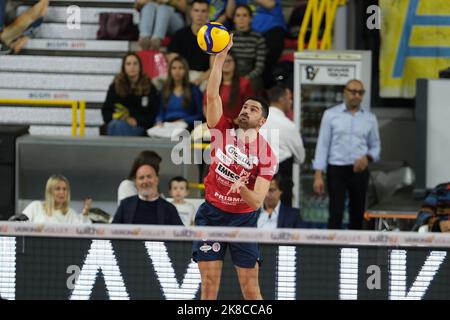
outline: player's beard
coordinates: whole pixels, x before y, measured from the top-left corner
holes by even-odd
[[[248,116],[244,114],[240,114],[238,118],[238,122],[239,128],[244,129],[242,130],[246,130],[250,128],[251,128],[251,124],[249,120],[250,120]]]

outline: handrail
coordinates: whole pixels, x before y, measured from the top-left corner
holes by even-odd
[[[79,102],[80,114],[80,121],[79,134],[80,136],[84,136],[85,134],[85,116],[86,102],[83,100]]]
[[[320,49],[322,50],[331,49],[332,41],[332,31],[336,13],[337,7],[345,5],[347,0],[309,0],[305,12],[302,22],[298,38],[298,51],[302,51],[305,49],[317,49],[320,42]],[[319,33],[322,20],[324,15],[326,15],[325,20],[325,29],[321,39],[319,39]],[[310,38],[307,45],[305,43],[305,38],[311,19],[312,18]]]
[[[198,183],[190,182],[189,184],[189,188],[193,189],[197,189],[204,190],[205,188],[204,183]]]
[[[85,111],[86,105],[85,101],[67,100],[52,100],[30,99],[18,99],[4,98],[0,98],[0,104],[26,105],[56,106],[70,106],[72,111],[72,136],[77,136],[77,131],[78,121],[77,117],[78,107],[80,107],[80,136],[84,136],[85,132]]]

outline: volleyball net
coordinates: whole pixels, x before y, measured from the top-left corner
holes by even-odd
[[[259,242],[262,256],[259,281],[263,298],[275,300],[332,299],[450,299],[450,265],[449,261],[450,234],[423,234],[404,232],[349,231],[301,229],[279,229],[271,231],[245,228],[182,227],[127,225],[48,225],[1,221],[0,226],[0,295],[5,299],[177,299],[190,300],[200,298],[201,277],[196,263],[192,261],[192,241],[196,240],[224,242]],[[235,269],[227,252],[223,267],[219,299],[236,300],[242,297]]]

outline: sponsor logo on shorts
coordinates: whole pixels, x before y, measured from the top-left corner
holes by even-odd
[[[213,242],[212,249],[214,252],[219,252],[221,248],[221,247],[220,243],[216,242],[214,244]]]
[[[209,245],[206,244],[202,245],[199,249],[205,253],[206,253],[212,249],[213,248]]]
[[[253,168],[252,164],[247,156],[243,153],[236,147],[233,145],[228,144],[225,148],[226,148],[226,155],[227,155],[233,159],[239,164],[243,166],[245,168],[249,170]]]
[[[232,164],[233,160],[224,154],[221,149],[217,149],[216,155],[218,159],[228,166],[230,166]]]
[[[219,163],[215,171],[217,174],[221,176],[227,180],[234,182],[238,180],[239,179],[239,175],[232,171],[231,170],[220,163]]]

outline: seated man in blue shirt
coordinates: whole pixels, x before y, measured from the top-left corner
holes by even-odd
[[[344,87],[344,102],[325,111],[321,123],[313,165],[315,175],[313,188],[316,193],[320,194],[324,192],[323,172],[326,171],[326,177],[329,196],[329,210],[328,229],[341,229],[343,214],[347,191],[349,199],[349,229],[362,229],[363,216],[365,209],[366,194],[369,179],[368,162],[379,160],[380,152],[380,140],[377,119],[372,113],[360,107],[365,91],[361,81],[355,79],[349,81]]]
[[[298,208],[293,208],[282,203],[281,199],[283,192],[284,185],[281,175],[278,173],[273,177],[267,194],[264,201],[264,206],[257,221],[257,227],[263,229],[290,228],[303,228],[303,222]]]

